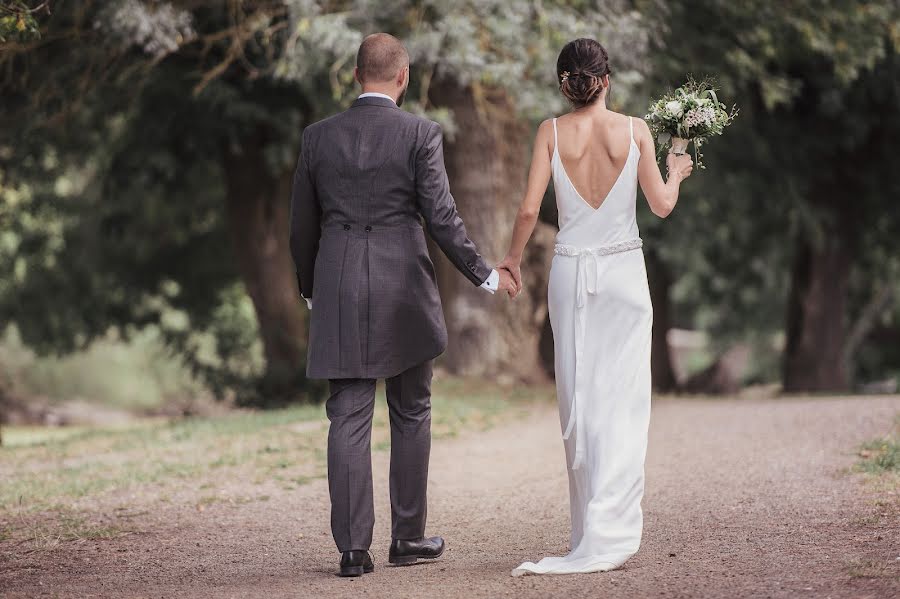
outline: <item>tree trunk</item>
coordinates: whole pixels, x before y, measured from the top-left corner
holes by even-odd
[[[678,385],[673,366],[667,335],[672,326],[671,319],[670,290],[672,282],[671,277],[666,266],[661,260],[656,252],[651,249],[645,253],[651,299],[653,307],[652,343],[651,352],[651,367],[653,388],[658,391],[665,392],[677,391]]]
[[[848,374],[844,357],[844,348],[847,338],[846,316],[851,258],[847,235],[832,231],[827,234],[821,245],[804,238],[800,239],[792,270],[791,290],[788,302],[786,330],[787,334],[784,363],[783,388],[788,392],[845,391],[849,386]]]
[[[530,133],[516,113],[507,93],[497,89],[464,87],[448,82],[433,86],[431,96],[452,111],[459,132],[454,139],[445,139],[445,159],[453,195],[470,237],[489,264],[499,261],[506,253],[519,203],[524,193],[529,159]],[[524,292],[513,302],[502,293],[492,297],[459,274],[440,252],[432,248],[449,334],[449,346],[441,364],[452,373],[470,376],[495,377],[506,374],[508,380],[539,381],[548,378],[539,353],[539,343],[547,312],[547,286],[554,233],[553,228],[539,222],[523,261]]]
[[[303,386],[305,355],[305,308],[301,307],[294,268],[289,247],[289,205],[292,173],[286,172],[276,179],[270,175],[264,156],[264,137],[248,140],[237,150],[230,148],[224,152],[224,162],[228,224],[239,272],[255,308],[266,361],[266,372],[260,388],[260,396],[253,401],[265,405],[277,405],[297,398]]]

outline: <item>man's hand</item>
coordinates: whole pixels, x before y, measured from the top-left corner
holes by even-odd
[[[520,261],[511,257],[509,255],[501,261],[496,267],[497,271],[505,270],[509,272],[513,278],[518,289],[520,292],[523,286],[522,281],[520,265]]]
[[[511,298],[514,298],[519,292],[519,288],[509,271],[504,268],[499,268],[497,271],[500,278],[498,286],[498,291],[506,291]]]

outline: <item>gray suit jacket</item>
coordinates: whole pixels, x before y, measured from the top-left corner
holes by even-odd
[[[368,97],[357,100],[349,110],[306,127],[302,136],[302,148],[293,183],[290,244],[302,295],[313,300],[309,332],[307,375],[311,378],[388,378],[441,354],[446,348],[447,334],[432,262],[428,253],[422,225],[453,264],[475,285],[483,284],[491,272],[468,237],[451,193],[443,159],[441,127],[437,124],[404,111],[385,98]]]

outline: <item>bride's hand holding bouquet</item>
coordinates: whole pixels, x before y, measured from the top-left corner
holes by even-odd
[[[690,77],[684,85],[652,102],[645,119],[659,146],[660,153],[671,142],[667,164],[671,171],[673,167],[672,155],[681,155],[686,153],[688,144],[694,142],[695,155],[698,168],[704,168],[700,148],[710,137],[721,135],[726,127],[731,124],[738,112],[735,106],[730,110],[717,98],[716,89],[708,79],[697,81]]]

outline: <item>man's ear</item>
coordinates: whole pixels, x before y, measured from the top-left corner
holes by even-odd
[[[360,76],[359,69],[358,67],[354,67],[354,78],[362,87],[363,83],[363,82]]]
[[[396,83],[398,87],[402,88],[407,81],[409,74],[409,65],[401,69],[398,74],[397,78]]]

